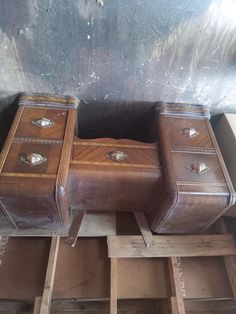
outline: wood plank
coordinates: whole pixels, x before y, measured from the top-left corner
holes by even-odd
[[[110,296],[110,261],[107,256],[107,244],[105,238],[89,238],[79,238],[74,249],[65,243],[64,239],[61,239],[60,244],[53,290],[53,299],[87,299],[85,298],[94,299],[105,299],[109,300]]]
[[[77,239],[79,235],[79,231],[83,220],[86,212],[85,210],[81,210],[74,216],[73,221],[70,228],[68,237],[66,241],[66,243],[72,247],[74,247],[76,243]]]
[[[170,281],[172,293],[172,296],[175,298],[171,298],[171,303],[172,313],[175,314],[185,314],[185,309],[182,295],[181,290],[179,273],[177,259],[176,257],[172,257],[168,259],[169,271]]]
[[[147,247],[150,247],[152,244],[152,238],[153,236],[148,223],[146,219],[145,214],[142,212],[134,212],[134,214],[136,221],[138,225],[143,238],[144,242]]]
[[[104,299],[97,300],[93,300],[87,299],[83,300],[79,299],[73,299],[67,300],[64,299],[60,300],[52,300],[51,313],[60,314],[92,314],[109,314],[109,300],[102,300]],[[159,309],[159,305],[157,300],[138,299],[132,300],[127,299],[123,300],[119,300],[118,311],[119,314],[152,314],[157,313],[158,309]],[[167,314],[167,312],[162,312],[163,314]]]
[[[162,314],[172,314],[172,309],[171,298],[167,298],[169,299],[164,299],[160,300],[160,309],[159,313]]]
[[[233,300],[211,300],[207,301],[199,300],[185,300],[184,302],[186,311],[216,311],[214,310],[220,311],[224,310],[227,314],[227,311],[232,310],[236,310],[236,302]]]
[[[108,256],[116,258],[137,257],[164,257],[179,256],[183,257],[198,256],[213,256],[236,255],[236,248],[234,242],[234,237],[231,235],[196,235],[192,236],[184,235],[174,235],[170,236],[153,236],[152,246],[148,248],[144,244],[142,236],[112,236],[108,237]]]
[[[59,247],[60,239],[59,237],[52,237],[50,250],[46,275],[43,294],[42,299],[40,311],[39,313],[42,314],[49,314],[50,312],[51,299],[54,281],[56,268],[57,259]]]
[[[235,256],[231,255],[233,256],[224,256],[224,260],[226,269],[230,283],[234,300],[236,300],[236,254]],[[219,222],[220,229],[223,234],[228,234],[227,227],[224,218],[221,218]]]
[[[13,314],[18,313],[16,314],[21,314],[28,313],[26,314],[33,313],[33,311],[34,303],[31,301],[26,301],[12,300],[8,300],[0,299],[0,313],[3,314]],[[30,311],[32,312],[29,312]]]
[[[192,258],[185,257],[178,259],[178,267],[180,275],[181,284],[182,292],[184,299],[211,299],[209,300],[218,299],[232,299],[232,292],[229,281],[225,266],[223,257],[219,256],[215,257],[190,257]]]
[[[39,296],[35,298],[34,308],[33,310],[33,314],[40,314],[40,310],[42,301],[42,297],[39,297]]]
[[[126,258],[118,260],[118,299],[155,299],[153,300],[168,298],[171,294],[169,279],[168,266],[167,259],[163,258]],[[134,278],[136,283],[139,284],[134,284]]]
[[[110,314],[117,314],[117,259],[115,258],[111,258],[110,263],[110,284]]]
[[[170,313],[173,314],[180,314],[178,306],[177,298],[172,296],[170,299],[170,307],[171,307],[170,309]]]
[[[42,295],[44,285],[48,259],[50,248],[50,239],[38,237],[32,238],[17,238],[8,237],[8,243],[4,244],[3,239],[1,243],[2,247],[0,259],[3,261],[0,268],[0,299],[23,300],[34,300],[36,296]]]

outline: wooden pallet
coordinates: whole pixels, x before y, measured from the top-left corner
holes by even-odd
[[[17,311],[21,313],[84,313],[88,314],[107,313],[151,314],[156,313],[165,314],[169,313],[180,314],[207,314],[211,313],[226,314],[233,314],[236,310],[236,249],[233,234],[228,234],[225,222],[220,220],[220,234],[211,234],[187,236],[164,236],[148,235],[149,247],[141,235],[131,235],[109,236],[105,238],[79,238],[74,248],[67,245],[64,237],[55,236],[51,238],[11,237],[6,242],[6,237],[2,237],[0,276],[1,280],[0,291],[0,313]]]

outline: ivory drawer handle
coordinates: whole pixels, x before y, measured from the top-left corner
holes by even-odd
[[[20,160],[24,163],[28,165],[33,166],[39,165],[47,161],[47,158],[46,158],[39,154],[33,153],[26,155],[22,155],[20,156]]]
[[[33,125],[39,128],[45,128],[53,126],[55,123],[51,120],[47,118],[43,117],[42,118],[33,120],[31,122]]]
[[[180,129],[180,133],[185,136],[190,138],[195,137],[199,135],[199,132],[194,128],[185,128],[181,130]]]
[[[121,161],[127,158],[129,156],[127,155],[121,151],[112,151],[105,154],[105,156],[109,159],[115,161]]]
[[[190,170],[195,173],[198,174],[202,174],[206,173],[209,169],[209,168],[205,163],[201,162],[195,162],[194,164],[193,162],[189,168],[189,170]]]

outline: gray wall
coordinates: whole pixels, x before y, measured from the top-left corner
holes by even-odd
[[[8,106],[19,92],[45,92],[75,95],[84,100],[88,109],[91,101],[105,102],[130,101],[156,101],[200,103],[209,105],[213,114],[224,112],[236,112],[236,0],[104,0],[104,8],[100,7],[95,0],[0,0],[0,102],[1,108]]]

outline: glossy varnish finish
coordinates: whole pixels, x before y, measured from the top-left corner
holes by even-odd
[[[162,173],[159,156],[159,150],[157,144],[143,143],[125,139],[116,140],[107,138],[83,141],[85,140],[75,139],[73,147],[73,151],[69,175],[69,193],[71,197],[72,206],[80,209],[93,210],[137,211],[149,211],[155,199],[157,192],[162,184]],[[122,152],[126,155],[125,160],[115,161],[108,158],[108,154],[117,151]]]
[[[166,178],[166,192],[167,194],[158,210],[158,214],[154,213],[151,217],[156,217],[151,221],[153,230],[162,233],[188,233],[201,231],[207,228],[235,202],[235,193],[224,164],[223,160],[208,119],[206,110],[192,106],[181,105],[173,107],[166,104],[159,107],[158,127],[162,152],[164,168],[164,174]],[[182,132],[186,128],[193,128],[197,134],[191,137]],[[206,167],[205,171],[198,173],[194,167],[195,164],[202,164]]]
[[[55,97],[47,95],[34,95],[28,94],[22,96],[19,108],[1,155],[1,171],[0,175],[1,195],[1,207],[13,224],[19,228],[42,228],[57,229],[68,225],[69,221],[69,206],[66,193],[66,182],[69,165],[70,153],[64,140],[66,138],[73,138],[74,128],[74,123],[76,114],[72,105],[77,104],[77,100],[69,97]],[[34,165],[27,164],[21,160],[32,154],[32,153],[39,154],[46,160],[40,164]],[[52,120],[52,127],[41,128],[33,124],[34,120],[45,118]]]
[[[145,212],[149,218],[152,230],[161,233],[194,233],[204,230],[235,202],[234,191],[209,122],[209,113],[207,108],[199,105],[177,104],[157,104],[154,109],[155,113],[145,132],[147,136],[144,142],[137,139],[104,137],[82,138],[76,132],[78,101],[74,98],[48,95],[26,94],[20,100],[20,106],[1,155],[0,164],[0,194],[1,208],[15,226],[21,228],[43,228],[56,229],[70,226],[70,208],[74,211],[116,211]],[[34,166],[22,161],[33,153],[40,154],[45,158],[43,163]],[[34,124],[43,117],[50,126],[40,127]]]

